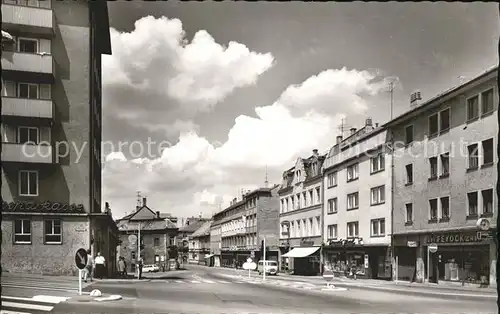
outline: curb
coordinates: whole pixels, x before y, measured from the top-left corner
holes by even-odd
[[[114,301],[122,299],[122,296],[120,295],[110,295],[106,297],[103,296],[99,297],[93,297],[89,295],[81,295],[70,298],[69,300],[79,302],[91,302],[98,301],[96,302]]]

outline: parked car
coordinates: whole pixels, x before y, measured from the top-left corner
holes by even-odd
[[[144,265],[143,268],[142,272],[145,273],[155,272],[159,272],[160,270],[159,266],[155,265]]]
[[[259,274],[262,274],[264,270],[264,266],[265,268],[266,274],[275,275],[277,275],[278,271],[278,265],[277,261],[268,260],[264,261],[265,260],[261,260],[258,262],[257,269]]]

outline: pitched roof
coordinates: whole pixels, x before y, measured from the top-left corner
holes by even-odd
[[[190,233],[194,232],[202,226],[208,219],[206,218],[202,218],[190,217],[192,218],[188,218],[186,224],[183,226],[179,228],[179,232]]]
[[[205,236],[210,235],[210,228],[212,224],[212,221],[208,221],[204,223],[203,223],[201,227],[196,230],[190,237],[191,238],[201,237]]]
[[[141,230],[150,231],[156,230],[173,229],[177,229],[176,225],[167,219],[159,219],[155,220],[145,221],[141,222]],[[118,220],[117,223],[118,229],[121,231],[130,231],[138,229],[138,223],[128,220]]]

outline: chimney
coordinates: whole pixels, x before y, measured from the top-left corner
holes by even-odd
[[[143,206],[146,206],[147,205],[146,198],[147,197],[143,197]]]
[[[313,149],[313,155],[317,156],[318,154],[318,149]]]
[[[336,137],[336,144],[340,144],[342,141],[342,136],[340,135]]]
[[[420,105],[422,99],[421,97],[421,93],[419,90],[415,90],[410,96],[410,108],[414,108]]]
[[[353,128],[350,129],[351,133],[351,135],[355,134],[357,129],[353,127]]]
[[[375,123],[375,124],[376,129],[379,125],[379,123]]]
[[[372,118],[367,118],[365,121],[365,125],[367,126],[371,126],[373,125],[372,120]]]
[[[160,218],[160,211],[156,211],[157,217],[158,218]]]

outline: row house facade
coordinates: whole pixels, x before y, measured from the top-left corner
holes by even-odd
[[[178,251],[178,255],[179,262],[184,264],[189,262],[189,250],[190,246],[189,237],[206,223],[210,219],[199,217],[190,217],[183,219],[181,219],[176,240]]]
[[[101,190],[101,55],[111,53],[108,12],[106,2],[96,1],[76,1],[72,2],[3,0],[2,5],[2,37],[1,77],[2,85],[1,130],[0,134],[2,143],[1,157],[2,231],[2,269],[13,272],[28,272],[54,274],[78,274],[72,253],[81,248],[90,249],[94,256],[98,251],[109,261],[114,259],[117,239],[113,239],[115,224],[102,209]],[[108,275],[112,275],[114,263],[109,263]]]
[[[220,265],[228,267],[240,267],[248,258],[252,258],[257,261],[261,259],[263,254],[262,239],[266,238],[266,259],[278,261],[280,253],[279,248],[279,200],[277,195],[278,185],[271,188],[262,188],[250,191],[243,195],[241,200],[234,199],[231,203],[229,207],[218,213],[213,216],[213,222],[210,233],[216,235],[216,239],[220,237],[220,245],[211,238],[214,258],[216,259],[215,253],[219,251],[216,247],[220,247]]]
[[[325,268],[342,275],[346,273],[349,268],[355,267],[357,276],[363,278],[372,278],[391,279],[391,212],[392,208],[391,199],[391,158],[386,146],[387,140],[387,129],[372,125],[372,120],[368,117],[364,127],[358,130],[352,127],[350,136],[344,139],[338,135],[336,144],[331,148],[323,165],[324,202],[323,207],[324,219],[323,238],[323,252]]]
[[[280,247],[281,253],[280,266],[282,270],[297,274],[317,274],[321,272],[321,255],[320,250],[322,243],[322,227],[323,188],[322,166],[325,159],[325,155],[319,155],[317,148],[309,158],[298,158],[294,166],[283,173],[283,181],[278,192],[280,201],[280,211],[279,215],[280,229]]]
[[[498,129],[497,114],[498,106],[497,67],[422,104],[418,93],[412,96],[411,110],[387,124],[394,136],[394,243],[397,268],[396,275],[398,279],[422,282],[451,281],[496,286],[496,262],[498,254],[498,245],[495,240],[498,202],[495,191],[497,180],[497,161]]]
[[[193,264],[203,265],[207,265],[212,261],[210,253],[210,228],[213,221],[206,221],[202,226],[191,235],[189,237],[189,252],[188,263]]]
[[[221,226],[214,221],[213,220],[210,229],[210,260],[208,261],[208,265],[212,267],[220,267],[221,265],[221,249],[222,245],[221,240]]]

